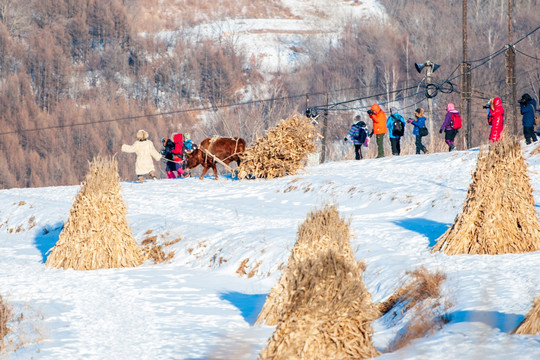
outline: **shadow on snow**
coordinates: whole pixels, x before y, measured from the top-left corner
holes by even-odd
[[[42,256],[43,263],[45,263],[49,254],[50,250],[54,247],[58,240],[60,232],[63,230],[63,223],[58,223],[51,226],[46,226],[35,236],[34,243],[36,247],[40,252]]]
[[[525,317],[524,315],[513,314],[509,314],[493,311],[480,311],[469,310],[465,311],[458,311],[447,314],[446,316],[451,323],[478,322],[483,323],[493,328],[497,328],[502,332],[509,333],[515,329]]]
[[[254,325],[258,315],[260,312],[266,300],[267,294],[246,294],[235,292],[228,292],[220,295],[220,299],[225,300],[229,302],[233,305],[239,309],[246,322],[248,322],[250,326]]]
[[[421,218],[408,218],[394,221],[393,223],[404,228],[418,233],[423,235],[427,237],[429,241],[429,247],[433,247],[436,243],[438,238],[448,229],[451,224],[447,224],[438,222],[432,220]]]

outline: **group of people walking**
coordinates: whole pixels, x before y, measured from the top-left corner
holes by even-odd
[[[423,108],[417,108],[414,112],[414,118],[404,119],[397,108],[390,106],[390,117],[386,114],[378,104],[373,104],[367,112],[368,116],[372,121],[372,129],[370,133],[367,126],[360,115],[356,115],[353,123],[344,141],[353,141],[356,161],[362,159],[362,148],[369,146],[370,140],[374,134],[377,147],[377,158],[384,157],[384,138],[388,132],[393,156],[399,156],[401,152],[401,139],[404,135],[407,122],[413,126],[412,133],[415,137],[416,154],[427,153],[427,148],[422,142],[422,138],[428,135],[428,131]],[[137,135],[137,141],[131,145],[123,144],[121,150],[127,153],[136,153],[135,171],[139,182],[143,182],[145,176],[156,179],[155,169],[153,161],[166,161],[167,179],[190,176],[183,167],[185,152],[191,150],[192,144],[189,134],[174,134],[173,139],[165,138],[160,139],[163,147],[161,153],[156,150],[152,141],[148,140],[149,134],[144,130],[138,130]],[[540,121],[536,115],[537,103],[528,93],[524,93],[519,101],[522,116],[523,133],[526,144],[539,141],[534,128]],[[495,142],[501,140],[504,124],[504,110],[501,98],[496,97],[491,99],[484,107],[487,113],[487,121],[490,127],[489,142]],[[445,142],[448,146],[449,151],[456,150],[455,139],[461,127],[461,116],[452,102],[447,104],[445,118],[440,128],[439,133],[445,132]]]
[[[152,179],[157,179],[153,160],[158,161],[164,161],[166,164],[166,173],[168,179],[173,179],[179,177],[188,177],[190,172],[186,172],[184,168],[184,157],[187,151],[192,150],[192,142],[189,134],[174,134],[172,139],[162,137],[161,142],[163,147],[160,153],[157,151],[153,143],[149,138],[148,132],[144,130],[139,130],[136,135],[137,139],[132,145],[123,144],[121,148],[122,152],[131,153],[136,153],[135,171],[138,180],[141,184],[146,176]]]
[[[422,142],[422,138],[428,135],[428,130],[426,126],[426,119],[423,108],[417,108],[414,112],[414,119],[409,117],[406,121],[396,107],[390,107],[390,117],[386,114],[378,104],[373,104],[367,112],[368,116],[372,121],[372,129],[369,133],[366,123],[361,120],[361,115],[356,115],[353,123],[344,141],[352,140],[355,148],[355,160],[363,159],[362,148],[369,146],[369,140],[374,134],[377,146],[377,158],[384,157],[384,137],[388,133],[393,156],[399,156],[401,152],[401,139],[404,135],[404,130],[407,123],[413,126],[412,133],[415,137],[416,154],[427,153],[427,148]],[[540,121],[536,115],[536,100],[526,93],[519,100],[522,116],[523,134],[527,145],[539,140],[534,129],[535,123]],[[501,140],[504,124],[504,109],[500,97],[493,97],[485,106],[487,113],[487,122],[490,127],[489,142],[495,142]],[[438,132],[444,134],[445,142],[448,147],[448,152],[456,149],[455,140],[461,126],[461,116],[453,103],[449,102],[446,107],[446,112],[444,120]]]
[[[422,143],[422,138],[428,134],[426,126],[426,119],[424,116],[424,109],[418,107],[414,113],[415,119],[409,119],[406,121],[395,106],[390,108],[390,116],[387,116],[378,104],[373,104],[367,112],[369,117],[372,121],[373,125],[371,133],[368,133],[366,122],[362,121],[360,115],[356,115],[355,120],[347,136],[344,141],[352,140],[355,147],[355,159],[359,160],[363,158],[361,148],[369,146],[369,140],[374,134],[377,146],[377,158],[384,157],[384,138],[388,132],[393,156],[398,156],[401,152],[401,139],[404,135],[407,122],[414,127],[412,132],[415,136],[416,154],[427,153],[427,149]]]

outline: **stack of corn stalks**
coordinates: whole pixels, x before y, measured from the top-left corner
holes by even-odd
[[[307,219],[298,229],[298,239],[280,281],[273,287],[256,322],[272,325],[277,323],[276,330],[261,353],[259,359],[351,359],[370,358],[379,355],[372,343],[371,337],[373,332],[370,322],[381,315],[371,301],[371,296],[362,282],[363,263],[356,263],[350,247],[349,238],[349,224],[341,219],[335,207],[327,206],[322,210],[309,214]]]
[[[527,314],[525,318],[514,331],[513,333],[517,334],[521,334],[540,335],[540,295],[534,299],[534,303],[533,307],[529,313]]]
[[[488,149],[482,148],[479,154],[478,161],[462,212],[457,216],[452,226],[439,238],[433,251],[443,251],[448,255],[463,254],[498,254],[531,252],[540,250],[540,227],[536,213],[533,195],[533,191],[527,171],[527,167],[518,140],[508,138],[490,145]]]
[[[131,267],[140,265],[144,260],[144,255],[133,236],[126,218],[127,208],[121,197],[121,188],[119,183],[118,166],[116,160],[112,159],[107,160],[97,157],[90,164],[90,169],[75,200],[67,222],[59,236],[59,239],[47,259],[46,263],[49,267],[80,270],[89,270],[105,268]]]
[[[269,179],[294,174],[303,168],[304,163],[307,161],[308,155],[316,151],[316,141],[318,137],[315,126],[310,119],[302,115],[296,113],[287,119],[280,121],[275,127],[268,129],[267,133],[261,138],[257,139],[241,156],[242,162],[238,168],[238,179],[249,178],[265,178]]]

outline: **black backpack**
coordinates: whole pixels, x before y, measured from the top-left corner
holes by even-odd
[[[396,118],[392,115],[390,116],[394,119],[393,126],[392,135],[395,136],[402,137],[404,134],[404,127],[402,122],[397,118]]]
[[[364,143],[367,137],[367,133],[366,129],[358,125],[356,125],[358,128],[358,134],[355,138],[354,140],[362,144]]]

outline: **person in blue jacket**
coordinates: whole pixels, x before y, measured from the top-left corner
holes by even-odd
[[[366,146],[367,141],[368,137],[368,133],[367,126],[365,122],[361,120],[361,116],[357,114],[352,125],[350,130],[348,134],[344,139],[345,143],[349,137],[353,142],[355,149],[355,159],[360,160],[363,158],[361,149],[363,145]]]
[[[405,119],[400,115],[395,107],[391,107],[390,110],[391,115],[387,118],[387,126],[391,144],[392,151],[392,155],[399,156],[401,151],[400,144],[400,138],[404,135],[404,131],[406,123]],[[396,126],[396,121],[400,122],[402,126]]]
[[[523,115],[522,122],[523,128],[523,132],[525,139],[527,145],[538,140],[536,134],[534,130],[535,122],[536,100],[531,98],[531,97],[528,93],[524,93],[519,101],[520,105],[521,114]]]
[[[422,143],[422,138],[423,136],[419,130],[423,128],[426,129],[426,119],[424,115],[424,108],[417,108],[414,113],[416,119],[408,119],[408,122],[413,125],[413,129],[412,134],[415,135],[416,154],[420,154],[422,152],[427,154],[427,149]]]

